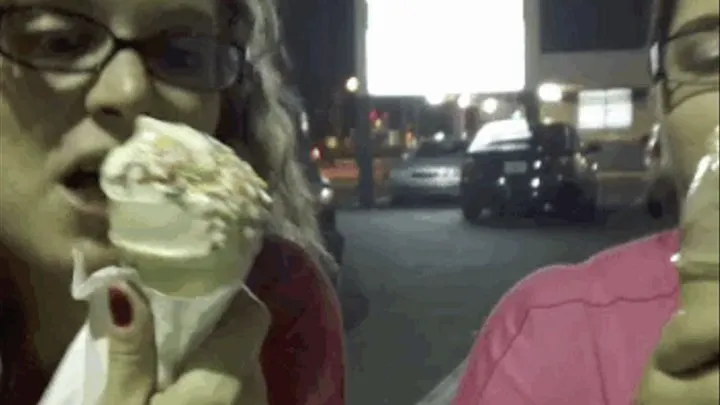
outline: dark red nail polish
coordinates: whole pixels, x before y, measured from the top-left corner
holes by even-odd
[[[109,305],[113,322],[117,327],[127,327],[132,323],[133,313],[132,306],[128,297],[125,292],[118,288],[114,287],[109,287]]]

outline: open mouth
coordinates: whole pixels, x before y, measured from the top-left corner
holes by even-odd
[[[105,213],[107,209],[107,199],[100,187],[100,178],[99,165],[93,164],[91,165],[82,165],[77,167],[69,173],[63,179],[62,184],[72,197],[74,203],[84,210],[88,210],[94,212]]]

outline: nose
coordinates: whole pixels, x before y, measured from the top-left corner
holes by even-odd
[[[100,73],[93,86],[86,97],[86,108],[89,113],[99,118],[110,118],[115,119],[119,118],[128,123],[133,122],[138,115],[143,114],[149,109],[152,93],[151,83],[141,57],[135,52],[131,50],[122,50],[112,58]]]

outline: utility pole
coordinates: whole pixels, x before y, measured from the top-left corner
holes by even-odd
[[[355,155],[359,172],[357,191],[359,204],[364,208],[373,208],[375,204],[375,188],[373,158],[374,153],[370,133],[371,129],[369,120],[370,110],[370,97],[368,93],[366,67],[366,50],[365,37],[367,26],[367,4],[365,0],[355,0],[355,72],[358,83],[355,95]]]

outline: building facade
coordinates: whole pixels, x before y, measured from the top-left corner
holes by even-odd
[[[602,142],[604,146],[599,156],[601,169],[606,173],[631,173],[643,171],[643,152],[642,137],[648,134],[653,124],[653,107],[649,101],[646,41],[650,1],[604,0],[600,2],[592,0],[524,0],[526,29],[526,82],[529,89],[537,89],[547,83],[558,84],[564,90],[561,99],[541,102],[540,113],[543,118],[574,123],[585,139]]]

